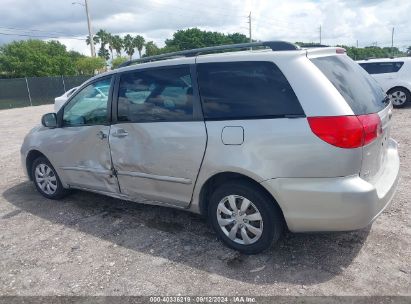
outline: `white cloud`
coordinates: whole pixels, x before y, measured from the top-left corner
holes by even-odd
[[[240,32],[248,35],[247,14],[252,11],[253,38],[261,40],[281,39],[291,41],[319,42],[319,26],[322,25],[322,43],[333,45],[338,44],[355,45],[358,39],[360,46],[370,45],[376,42],[382,46],[389,46],[391,42],[391,29],[395,26],[395,45],[402,48],[411,45],[411,19],[408,15],[411,11],[411,0],[391,0],[387,1],[375,0],[290,0],[286,1],[262,0],[210,0],[206,1],[194,0],[152,0],[148,1],[132,0],[115,0],[109,1],[89,0],[94,31],[102,28],[114,33],[123,34],[128,33],[141,34],[148,40],[152,40],[162,46],[165,39],[170,38],[175,30],[191,27],[224,32]],[[2,8],[0,12],[0,32],[17,33],[1,27],[12,27],[26,29],[41,29],[43,35],[66,36],[55,32],[64,33],[68,36],[73,35],[84,38],[88,34],[84,10],[81,6],[71,4],[72,0],[49,1],[45,0],[2,0]],[[89,55],[89,48],[84,41],[66,38],[58,39],[67,45],[68,49],[73,49]],[[4,36],[0,35],[0,42],[5,41]],[[41,32],[29,32],[37,34]]]

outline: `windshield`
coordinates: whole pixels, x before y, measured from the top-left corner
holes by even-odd
[[[356,116],[378,112],[385,108],[388,103],[386,95],[374,79],[361,67],[347,56],[337,55],[329,56],[310,59],[317,66],[336,88],[350,106]]]

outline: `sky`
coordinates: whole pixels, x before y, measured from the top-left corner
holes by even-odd
[[[88,0],[93,32],[103,29],[114,34],[139,34],[145,37],[146,41],[152,40],[160,46],[164,46],[164,40],[171,37],[176,30],[192,27],[226,33],[239,32],[248,36],[248,15],[251,10],[252,30],[252,38],[259,40],[284,40],[288,41],[319,42],[321,29],[322,43],[330,45],[342,44],[355,46],[358,40],[359,47],[371,45],[391,46],[391,34],[394,26],[394,45],[402,49],[411,46],[411,0],[290,0],[286,1],[268,0],[94,0]],[[75,50],[87,55],[91,52],[84,40],[88,33],[85,10],[81,3],[85,0],[1,0],[0,19],[0,45],[14,40],[27,39],[31,36],[35,38],[46,39],[54,38],[65,44],[69,50]]]

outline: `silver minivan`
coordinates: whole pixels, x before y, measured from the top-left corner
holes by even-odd
[[[367,226],[387,207],[396,190],[399,173],[399,159],[396,142],[390,137],[392,106],[385,94],[372,78],[340,48],[301,49],[290,43],[278,41],[199,49],[144,58],[120,68],[97,76],[84,83],[68,100],[57,113],[44,114],[41,126],[35,127],[26,137],[21,149],[23,167],[39,192],[48,199],[60,199],[72,189],[91,191],[126,200],[149,204],[158,204],[191,211],[206,216],[220,238],[230,247],[248,254],[260,252],[279,239],[284,229],[296,232],[353,230]],[[246,51],[229,52],[237,47]],[[106,88],[107,94],[101,94],[102,88]]]

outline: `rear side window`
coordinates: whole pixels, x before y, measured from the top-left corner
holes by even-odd
[[[190,73],[189,66],[174,67],[155,69],[139,70],[121,75],[120,80],[118,100],[118,121],[125,122],[144,122],[167,121],[188,121],[193,119],[193,92]]]
[[[360,66],[366,70],[369,74],[377,74],[390,73],[394,73],[398,72],[401,68],[403,66],[404,62],[375,62],[371,63],[360,63]]]
[[[259,62],[253,61],[250,62],[201,63],[197,65],[198,77],[201,97],[205,119],[236,119],[259,118],[268,118],[283,117],[288,115],[293,116],[301,116],[305,114],[293,90],[285,77],[276,65],[270,62]]]
[[[339,55],[329,56],[310,59],[323,73],[330,81],[344,98],[356,115],[361,115],[379,112],[386,107],[388,101],[384,92],[374,79],[357,64],[347,56]]]

